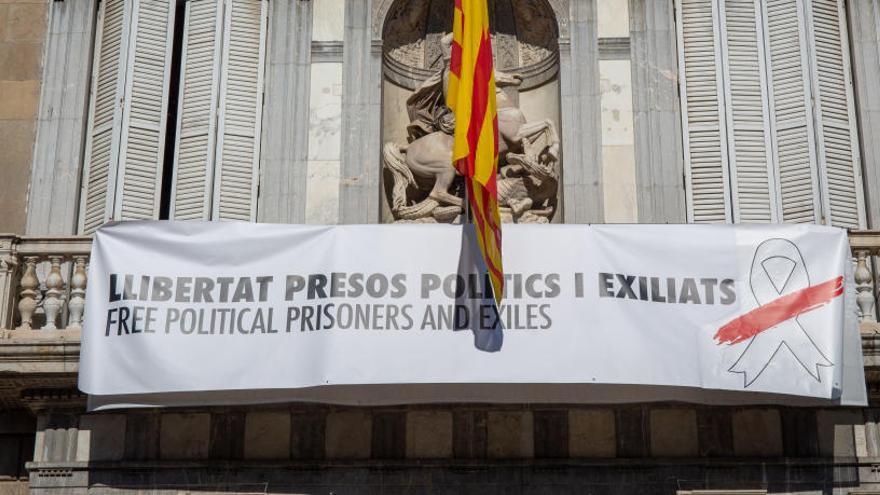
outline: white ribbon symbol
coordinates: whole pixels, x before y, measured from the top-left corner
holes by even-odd
[[[745,387],[750,386],[768,366],[776,354],[785,346],[806,371],[817,381],[821,381],[818,367],[823,366],[833,366],[816,345],[798,320],[797,315],[753,336],[744,351],[728,371],[743,374]],[[803,258],[797,247],[791,241],[776,238],[765,241],[759,245],[755,253],[750,274],[750,285],[754,296],[759,305],[765,306],[782,297],[810,287],[810,282]]]

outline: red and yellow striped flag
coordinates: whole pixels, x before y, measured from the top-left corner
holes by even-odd
[[[453,161],[457,169],[465,178],[470,209],[483,257],[490,276],[496,302],[500,304],[504,282],[502,264],[500,219],[497,198],[496,178],[498,157],[498,127],[495,82],[487,0],[455,0],[453,39],[447,95],[447,104],[455,115],[455,127]]]

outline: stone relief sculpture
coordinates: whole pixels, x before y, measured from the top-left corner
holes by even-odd
[[[409,121],[407,143],[386,142],[383,149],[383,170],[393,183],[388,191],[390,208],[395,222],[457,222],[462,212],[461,182],[452,163],[454,116],[445,103],[451,34],[442,38],[444,68],[435,72],[416,89],[406,102]],[[503,221],[521,223],[548,223],[556,211],[558,194],[559,138],[554,123],[548,119],[529,123],[519,107],[519,92],[522,76],[496,70],[499,143],[498,197]]]
[[[496,68],[522,75],[521,90],[528,90],[541,85],[554,77],[558,70],[558,46],[559,30],[553,9],[567,12],[567,6],[550,6],[566,0],[492,0],[489,5],[493,47]],[[407,89],[415,89],[423,81],[443,66],[441,39],[452,24],[453,2],[449,0],[396,0],[388,9],[383,31],[385,76],[396,84]]]

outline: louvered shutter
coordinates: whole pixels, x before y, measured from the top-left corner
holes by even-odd
[[[149,219],[158,217],[165,135],[168,79],[170,74],[173,28],[174,0],[104,0],[101,4],[91,103],[79,231],[88,235],[109,219]]]
[[[134,219],[158,219],[164,153],[169,83],[173,42],[175,0],[140,0],[134,2],[134,15],[129,53],[127,88],[123,113],[123,137],[121,145],[116,204],[117,218],[125,220]]]
[[[732,211],[734,222],[771,222],[778,221],[775,174],[767,115],[766,73],[763,46],[763,33],[760,3],[753,0],[726,0],[720,3],[722,32],[721,36],[724,73],[725,101],[728,135],[728,146]]]
[[[721,57],[719,38],[719,14],[715,0],[677,0],[677,7],[681,89],[688,209],[688,219],[692,222],[730,222],[727,156],[726,121],[724,117]]]
[[[265,44],[268,6],[266,0],[226,0],[227,11],[223,55],[214,186],[214,218],[220,220],[251,220],[255,219],[257,194]]]
[[[125,7],[124,0],[105,0],[100,4],[96,26],[94,67],[91,88],[90,110],[82,185],[82,204],[79,219],[79,230],[83,233],[91,233],[112,217],[122,114],[122,109],[119,103],[123,96],[125,80],[125,57],[127,41],[127,19],[130,14]]]
[[[845,12],[842,0],[813,0],[809,3],[808,24],[811,28],[810,50],[813,90],[815,101],[815,117],[818,146],[818,158],[825,215],[832,225],[847,228],[865,228],[865,215],[858,143],[854,110]]]
[[[171,218],[181,220],[209,220],[211,216],[211,196],[213,192],[213,167],[216,143],[217,109],[219,98],[220,65],[223,45],[223,0],[190,0],[186,5],[181,65],[181,79],[176,140],[176,158],[172,187]]]
[[[267,7],[266,0],[191,0],[187,3],[180,104],[175,171],[172,194],[172,219],[254,220],[255,216],[259,154]]]
[[[829,223],[843,227],[861,227],[866,223],[853,103],[844,0],[680,0],[678,6],[683,115],[685,137],[690,221],[783,222]],[[716,136],[712,121],[716,107],[723,121]],[[714,76],[724,89],[714,93]],[[729,197],[723,197],[716,187],[723,187]],[[720,158],[715,155],[718,143],[722,152]]]
[[[821,221],[817,166],[811,104],[811,97],[802,0],[766,0],[764,16],[768,59],[768,71],[771,118],[771,129],[775,151],[775,160],[779,177],[779,198],[783,221],[793,223]]]

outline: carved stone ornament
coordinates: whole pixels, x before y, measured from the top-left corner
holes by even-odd
[[[448,57],[451,35],[447,35],[442,46],[445,63],[417,88],[406,101],[409,120],[407,143],[386,142],[383,149],[383,168],[389,205],[395,222],[456,223],[462,213],[461,180],[452,164],[453,135],[455,126],[454,115],[446,105],[445,90],[447,85]],[[559,157],[559,138],[554,123],[548,119],[528,123],[519,106],[519,92],[523,77],[496,70],[496,77],[499,139],[499,171],[497,179],[498,197],[502,221],[520,223],[549,223],[557,209]]]
[[[520,90],[527,90],[541,85],[554,77],[558,71],[558,46],[559,30],[553,8],[546,0],[490,0],[489,5],[495,67],[503,71],[518,73],[521,77]],[[414,90],[440,68],[443,62],[441,38],[452,29],[453,2],[449,0],[399,0],[390,5],[383,28],[384,70],[386,77],[398,85],[407,89]]]

